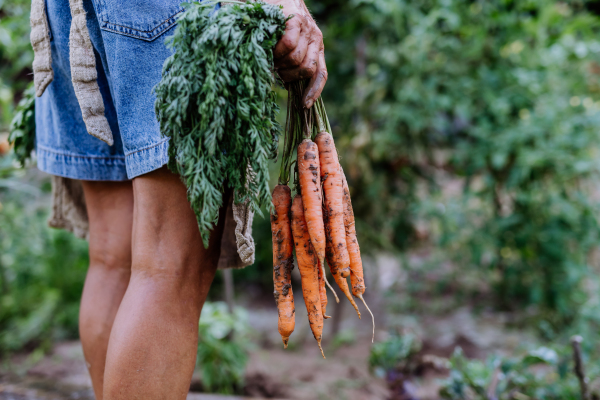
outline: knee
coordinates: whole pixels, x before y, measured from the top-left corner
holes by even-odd
[[[132,275],[140,277],[163,280],[167,277],[167,280],[180,283],[193,282],[197,281],[202,270],[209,268],[215,263],[212,257],[203,258],[198,256],[197,252],[184,246],[176,246],[168,250],[162,246],[157,246],[157,248],[151,249],[135,249],[132,265]]]
[[[100,269],[108,271],[130,272],[131,268],[132,256],[130,240],[121,240],[107,235],[102,237],[91,237],[89,246],[90,266],[91,269]]]

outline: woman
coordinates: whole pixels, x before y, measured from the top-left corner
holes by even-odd
[[[36,55],[34,66],[36,90],[39,97],[36,102],[36,124],[38,167],[49,174],[82,182],[89,225],[90,264],[83,291],[80,314],[80,334],[85,357],[97,399],[185,399],[195,363],[199,316],[217,267],[226,215],[224,206],[207,250],[203,247],[195,218],[186,199],[186,189],[178,177],[166,169],[168,140],[161,137],[155,115],[152,88],[160,81],[163,62],[170,54],[163,41],[174,29],[182,0],[32,0],[32,42]],[[277,72],[284,81],[312,78],[304,97],[305,106],[310,107],[320,94],[327,78],[321,33],[301,0],[265,0],[282,6],[284,14],[295,16],[287,22],[286,32],[274,49]]]

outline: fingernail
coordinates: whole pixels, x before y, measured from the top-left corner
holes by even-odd
[[[313,101],[311,100],[307,100],[305,103],[305,108],[309,108],[313,105]]]

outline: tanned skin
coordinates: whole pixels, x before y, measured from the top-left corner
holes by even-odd
[[[200,313],[216,271],[220,251],[225,209],[221,210],[219,222],[211,234],[209,249],[203,247],[196,220],[187,200],[185,187],[178,177],[164,167],[127,182],[83,182],[90,225],[90,264],[82,297],[80,315],[80,334],[86,360],[97,400],[131,400],[186,399],[196,357]],[[295,16],[288,21],[285,33],[274,49],[275,63],[279,76],[286,82],[302,79],[311,79],[304,95],[305,107],[310,108],[321,93],[327,79],[322,35],[303,2],[299,0],[266,0],[270,3],[282,5],[284,14]]]

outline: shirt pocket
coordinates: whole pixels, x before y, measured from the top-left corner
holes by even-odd
[[[152,41],[156,39],[174,25],[176,24],[178,15],[185,10],[181,6],[181,0],[95,0],[99,24],[102,30],[119,34],[147,41]]]

